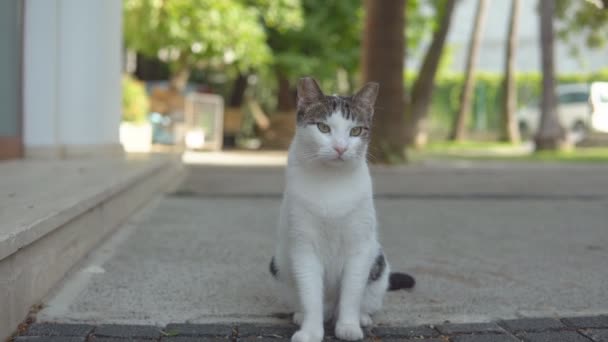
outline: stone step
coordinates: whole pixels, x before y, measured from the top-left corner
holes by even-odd
[[[128,216],[158,193],[170,189],[182,179],[182,167],[175,157],[152,156],[125,159],[49,160],[28,160],[4,162],[0,164],[0,339],[8,336],[25,317],[31,307],[37,303],[88,253],[119,226]]]

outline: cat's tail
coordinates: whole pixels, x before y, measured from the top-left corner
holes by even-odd
[[[391,272],[389,276],[389,286],[388,290],[393,291],[403,289],[412,289],[415,285],[416,282],[413,276],[405,273],[395,272]]]

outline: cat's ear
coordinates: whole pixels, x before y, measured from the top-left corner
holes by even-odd
[[[373,108],[377,97],[379,88],[379,84],[375,82],[367,82],[353,97],[354,101],[364,106]]]
[[[297,104],[298,108],[302,108],[314,103],[321,101],[324,97],[324,95],[317,83],[313,78],[309,77],[304,77],[299,80],[297,87]]]

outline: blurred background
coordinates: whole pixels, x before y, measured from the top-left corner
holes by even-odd
[[[372,152],[379,163],[440,157],[479,157],[608,160],[606,133],[608,129],[608,11],[604,0],[563,0],[545,1],[412,0],[395,2],[294,0],[224,0],[24,1],[11,0],[0,3],[2,16],[0,97],[3,108],[0,117],[1,157],[85,155],[89,153],[120,153],[119,141],[128,152],[176,150],[286,150],[295,126],[295,85],[300,76],[315,76],[327,94],[353,92],[365,81],[379,81],[381,86]],[[532,153],[541,150],[558,150],[562,152]]]

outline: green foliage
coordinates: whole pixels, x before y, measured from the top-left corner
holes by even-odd
[[[331,82],[335,77],[337,68],[343,68],[352,74],[358,66],[362,25],[362,10],[360,1],[326,0],[302,0],[302,9],[304,20],[303,25],[299,28],[280,30],[272,27],[268,27],[268,42],[273,51],[275,68],[293,82],[303,75],[313,75],[322,83]]]
[[[273,51],[275,68],[281,72],[294,83],[300,77],[304,75],[314,75],[325,89],[331,89],[336,90],[336,70],[341,69],[347,73],[351,82],[355,79],[358,69],[361,51],[361,43],[364,15],[361,0],[344,1],[340,0],[302,0],[302,8],[304,21],[302,26],[297,28],[280,30],[272,27],[268,28],[269,44]],[[417,53],[422,41],[430,37],[431,30],[436,23],[437,15],[441,10],[442,0],[411,0],[407,2],[406,17],[407,23],[404,34],[406,34],[408,54],[412,55]]]
[[[431,39],[432,34],[439,24],[440,19],[443,15],[446,0],[409,0],[406,4],[406,23],[405,31],[407,48],[406,52],[408,56],[422,56],[424,52],[420,48],[423,42]]]
[[[143,83],[128,75],[124,75],[122,81],[122,120],[126,122],[141,123],[146,121],[149,108],[149,99],[145,87]]]
[[[273,28],[279,31],[284,31],[290,29],[295,29],[300,28],[303,24],[303,20],[300,0],[249,0],[244,2],[250,6],[258,8],[261,14],[263,20],[266,27]]]
[[[556,0],[556,16],[558,19],[558,36],[567,41],[574,43],[573,39],[579,39],[582,35],[588,48],[601,48],[605,46],[608,39],[608,1],[596,0],[589,0],[585,1],[579,0]],[[573,45],[573,52],[578,53],[577,46]]]
[[[298,0],[282,0],[278,1],[264,0],[175,0],[168,1],[157,0],[124,0],[124,20],[125,42],[128,47],[153,58],[163,53],[171,63],[180,67],[222,67],[228,65],[233,65],[240,69],[258,67],[269,63],[272,57],[266,42],[266,35],[261,21],[262,19],[270,26],[280,30],[296,27],[301,24]]]

